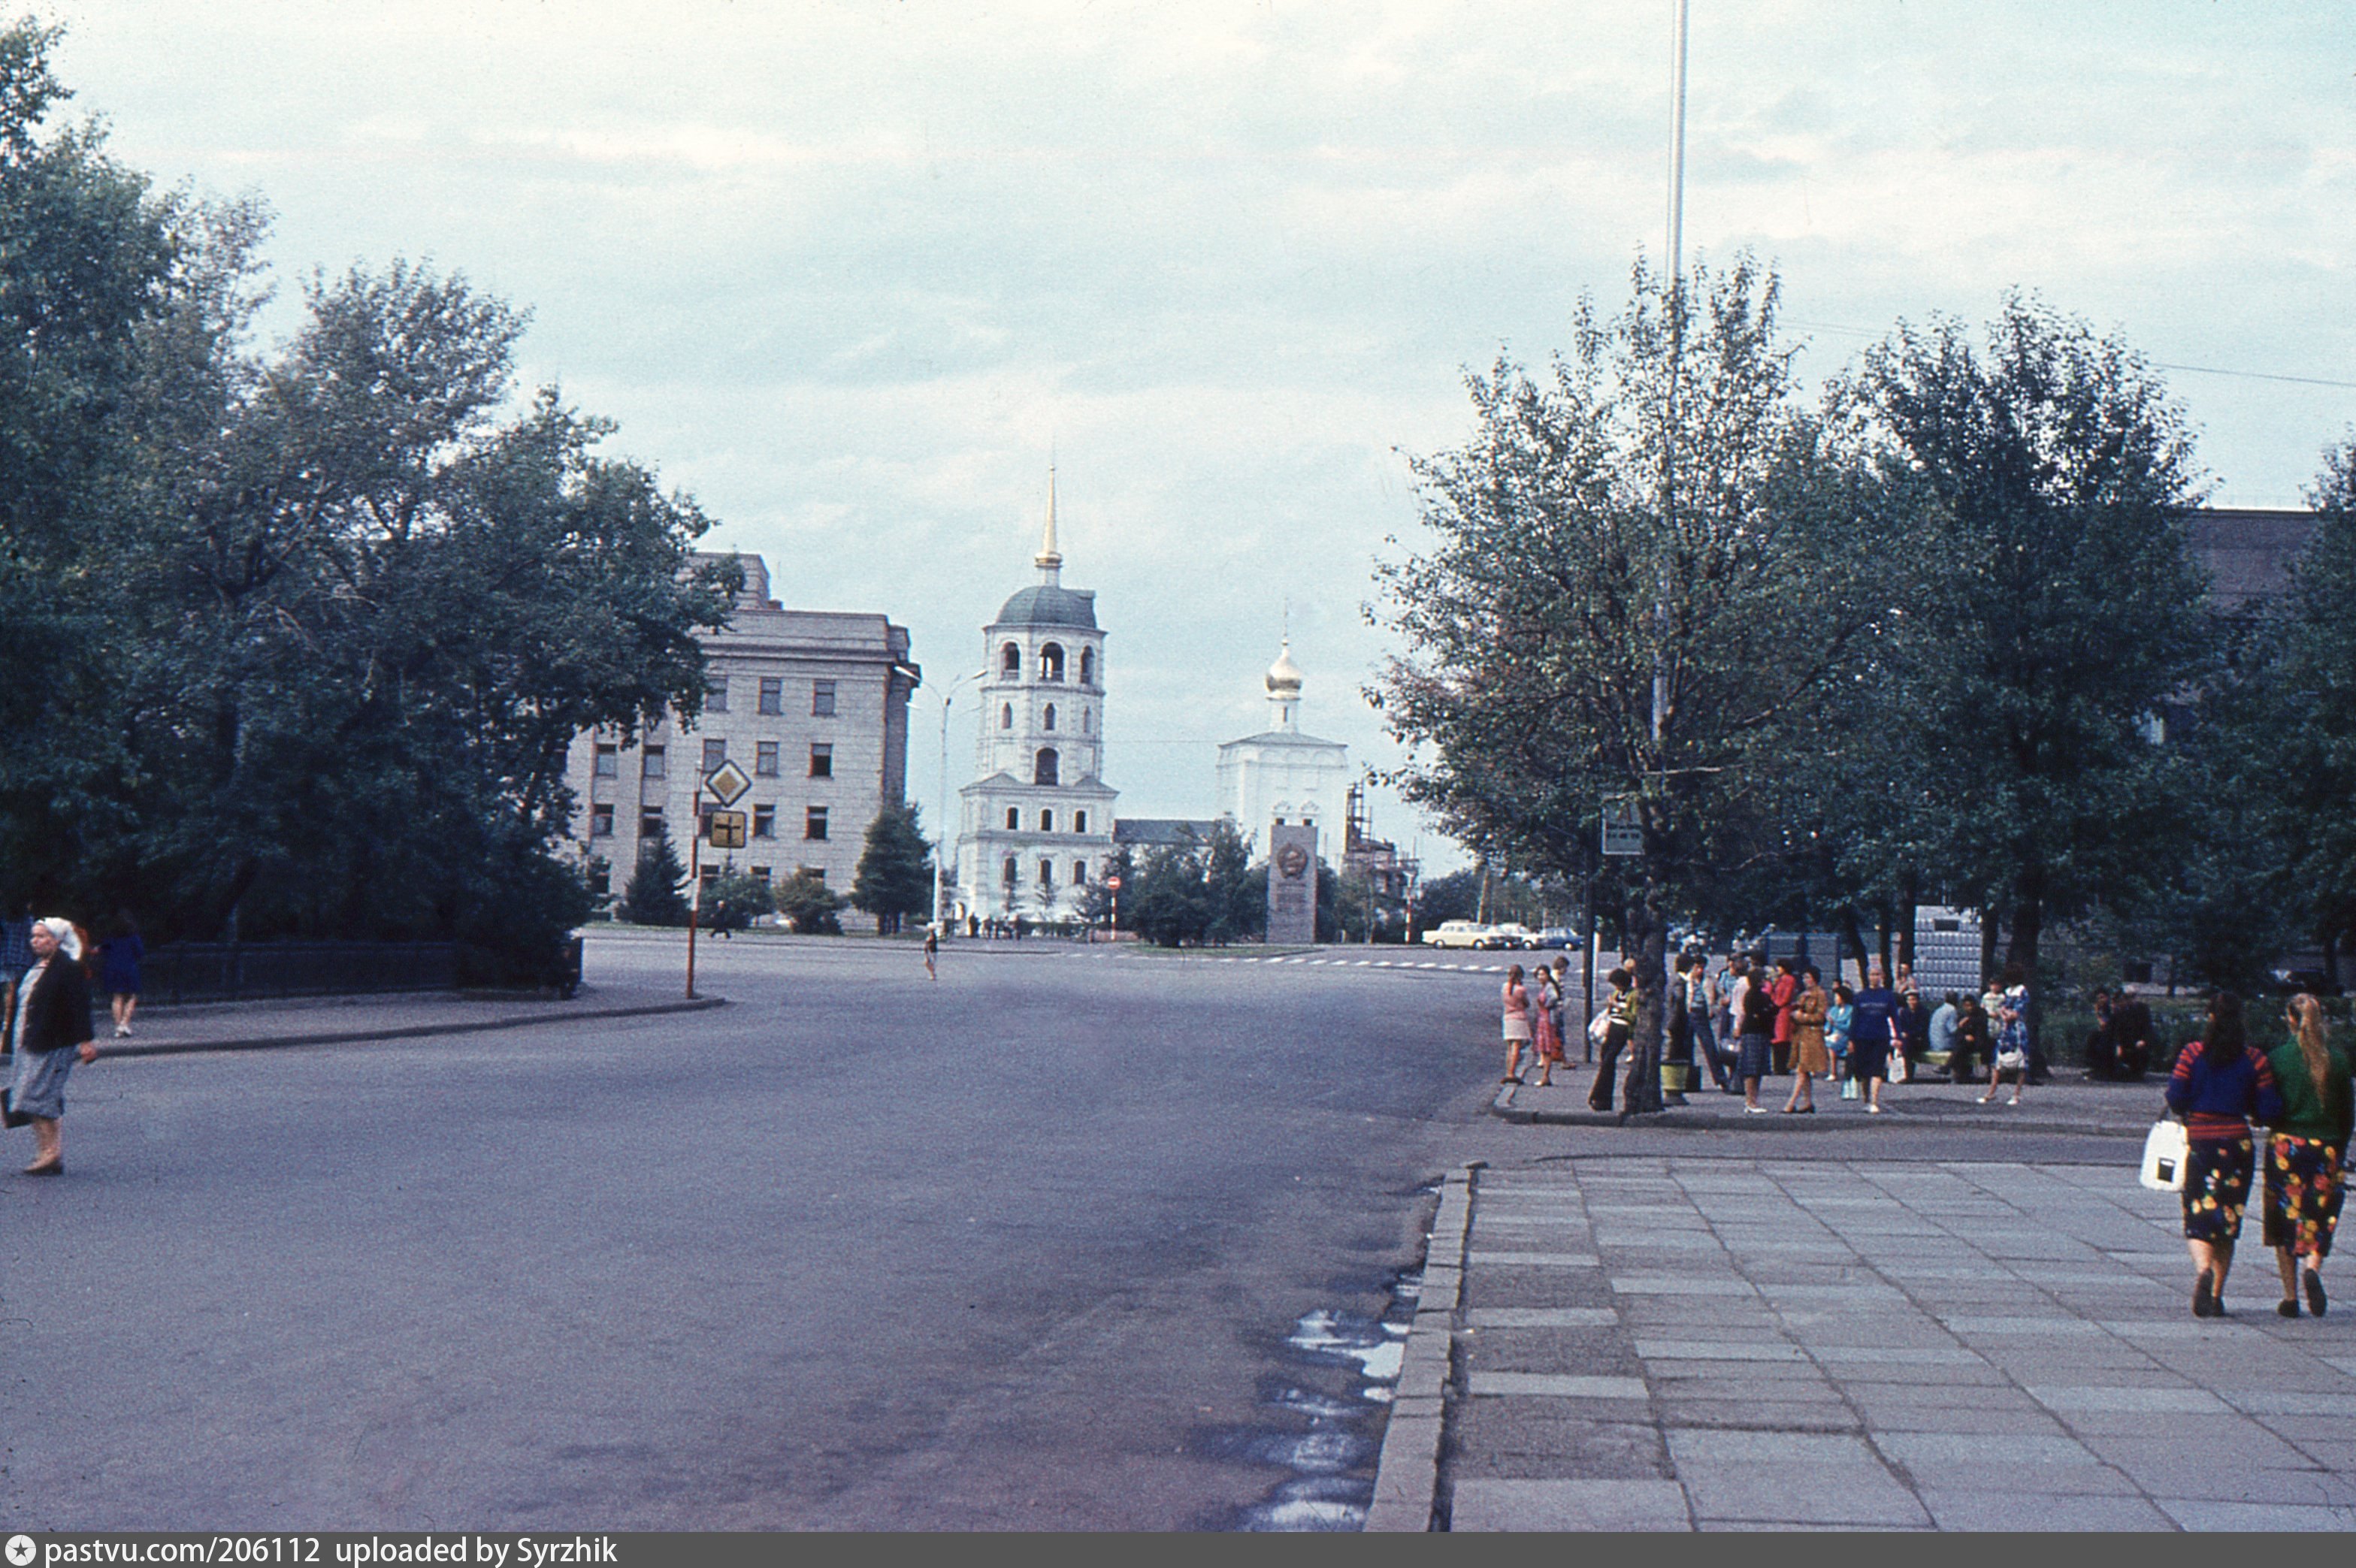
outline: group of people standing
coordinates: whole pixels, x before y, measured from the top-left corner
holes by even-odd
[[[2341,1166],[2356,1115],[2350,1056],[2331,1040],[2319,998],[2303,992],[2289,998],[2285,1016],[2286,1039],[2266,1052],[2249,1044],[2242,998],[2222,991],[2211,999],[2201,1038],[2179,1053],[2167,1087],[2167,1106],[2184,1121],[2189,1150],[2181,1195],[2184,1230],[2196,1275],[2190,1307],[2195,1317],[2223,1316],[2225,1286],[2260,1162],[2254,1124],[2265,1128],[2262,1226],[2264,1241],[2276,1254],[2282,1294],[2276,1311],[2288,1318],[2306,1311],[2322,1317],[2329,1304],[2319,1268],[2329,1253],[2344,1198]]]
[[[1983,997],[1945,996],[1934,1012],[1901,965],[1895,984],[1879,961],[1869,964],[1858,988],[1837,979],[1828,991],[1816,966],[1788,956],[1769,964],[1738,954],[1714,972],[1706,954],[1681,958],[1668,997],[1668,1042],[1663,1068],[1664,1099],[1677,1104],[1704,1071],[1724,1093],[1743,1094],[1747,1115],[1770,1112],[1760,1097],[1762,1080],[1789,1073],[1794,1079],[1783,1114],[1814,1114],[1816,1080],[1838,1080],[1843,1098],[1861,1100],[1866,1114],[1881,1115],[1883,1084],[1910,1077],[1926,1056],[1940,1054],[1954,1082],[1970,1082],[1976,1061],[1989,1064],[1988,1089],[1981,1103],[1993,1103],[2008,1079],[2016,1105],[2029,1077],[2028,987],[2018,965]],[[1527,1051],[1544,1087],[1564,1058],[1567,959],[1539,965],[1527,982],[1521,965],[1512,965],[1502,991],[1506,1083],[1522,1083],[1522,1057]],[[1614,1069],[1634,1029],[1636,1005],[1633,973],[1623,965],[1607,976],[1611,996],[1592,1023],[1598,1073],[1588,1098],[1592,1110],[1612,1110]]]

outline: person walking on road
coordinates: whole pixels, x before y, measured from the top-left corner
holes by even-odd
[[[1990,1010],[1995,1046],[1987,1093],[1980,1097],[1980,1104],[1993,1104],[2006,1072],[2013,1075],[2013,1092],[2008,1105],[2018,1106],[2029,1078],[2031,1064],[2028,1025],[2029,994],[2023,967],[2017,963],[2007,966],[2001,990],[1995,993],[1995,1002]]]
[[[1812,965],[1802,971],[1801,988],[1792,1009],[1792,1035],[1794,1083],[1784,1108],[1784,1114],[1814,1114],[1813,1082],[1816,1076],[1830,1074],[1831,1063],[1826,1045],[1826,1022],[1831,1000],[1822,987],[1818,970]]]
[[[937,982],[937,963],[940,933],[939,923],[936,923],[927,926],[923,946],[923,958],[929,980]]]
[[[36,1159],[23,1169],[27,1176],[52,1177],[64,1173],[60,1121],[64,1113],[64,1088],[74,1062],[96,1060],[91,992],[80,965],[83,951],[73,926],[64,919],[53,918],[34,922],[28,942],[36,961],[20,986],[16,1021],[17,1045],[9,1087],[6,1123],[12,1126],[30,1122],[36,1136]]]
[[[1613,1109],[1613,1071],[1617,1061],[1633,1038],[1636,1004],[1633,975],[1624,965],[1613,969],[1607,977],[1612,989],[1604,1012],[1608,1021],[1603,1043],[1598,1056],[1598,1072],[1588,1099],[1591,1110],[1607,1113]]]
[[[2180,1052],[2166,1092],[2167,1104],[2184,1119],[2190,1147],[2181,1197],[2185,1235],[2198,1274],[2191,1303],[2194,1317],[2223,1316],[2223,1295],[2254,1173],[2251,1119],[2272,1125],[2283,1116],[2284,1100],[2267,1058],[2247,1044],[2242,999],[2233,993],[2220,991],[2211,998],[2207,1022],[2198,1046]]]
[[[1778,1008],[1763,985],[1744,985],[1740,994],[1740,1006],[1737,1075],[1742,1080],[1746,1114],[1765,1114],[1768,1108],[1759,1103],[1760,1083],[1772,1067],[1772,1035]]]
[[[2324,1316],[2329,1302],[2319,1271],[2329,1251],[2344,1199],[2340,1167],[2356,1118],[2356,1093],[2351,1093],[2350,1058],[2329,1040],[2319,999],[2303,992],[2291,998],[2286,1014],[2289,1038],[2269,1053],[2269,1063],[2283,1100],[2283,1113],[2271,1125],[2264,1172],[2263,1231],[2265,1242],[2276,1253],[2283,1291],[2277,1312],[2287,1318],[2298,1317],[2302,1271],[2306,1304],[2315,1317]]]
[[[1517,1085],[1521,1083],[1521,1063],[1524,1051],[1533,1039],[1529,1017],[1529,997],[1524,983],[1525,971],[1520,964],[1509,967],[1502,990],[1502,1025],[1505,1059],[1505,1071],[1500,1083]]]
[[[1898,1046],[1900,1001],[1896,994],[1887,986],[1884,967],[1877,961],[1870,965],[1866,987],[1858,992],[1852,1005],[1849,1053],[1851,1076],[1858,1083],[1867,1114],[1881,1115],[1881,1089],[1890,1073],[1890,1058]]]
[[[114,1039],[131,1038],[131,1024],[141,996],[141,967],[145,955],[144,944],[134,918],[127,910],[119,912],[112,933],[102,945],[101,988],[110,996]]]

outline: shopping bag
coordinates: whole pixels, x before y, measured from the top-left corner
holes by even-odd
[[[2163,1119],[2155,1124],[2147,1137],[2140,1172],[2140,1184],[2147,1189],[2162,1191],[2181,1191],[2185,1184],[2185,1169],[2189,1155],[2189,1139],[2184,1125],[2172,1119]]]

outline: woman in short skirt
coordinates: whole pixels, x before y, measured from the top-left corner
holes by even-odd
[[[2329,1253],[2344,1198],[2340,1167],[2356,1118],[2356,1095],[2351,1094],[2350,1059],[2329,1038],[2319,999],[2304,992],[2289,1000],[2286,1018],[2290,1037],[2268,1055],[2282,1096],[2284,1112],[2271,1125],[2265,1164],[2264,1239],[2276,1253],[2284,1295],[2276,1311],[2286,1318],[2299,1316],[2301,1275],[2308,1308],[2319,1317],[2329,1303],[2319,1271]]]
[[[2231,992],[2219,992],[2212,998],[2201,1041],[2179,1053],[2167,1092],[2167,1104],[2184,1117],[2190,1145],[2182,1200],[2185,1236],[2198,1273],[2192,1300],[2194,1317],[2223,1316],[2223,1292],[2253,1182],[2254,1151],[2251,1119],[2273,1125],[2283,1115],[2284,1101],[2267,1057],[2247,1046],[2241,999]]]
[[[1529,1015],[1529,997],[1525,985],[1523,965],[1511,965],[1502,989],[1502,1030],[1505,1059],[1505,1071],[1500,1083],[1519,1085],[1522,1053],[1534,1038]]]

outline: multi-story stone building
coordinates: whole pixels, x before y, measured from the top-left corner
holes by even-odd
[[[1102,726],[1105,692],[1104,633],[1097,626],[1093,592],[1061,586],[1052,477],[1037,584],[1014,592],[985,631],[981,711],[975,780],[961,791],[961,832],[958,859],[958,912],[987,919],[1060,920],[1077,917],[1113,849],[1115,791],[1102,782]]]
[[[582,806],[575,828],[594,887],[619,893],[637,857],[668,832],[683,865],[694,856],[707,882],[730,868],[776,880],[813,868],[839,892],[851,889],[867,828],[881,810],[905,802],[910,696],[922,676],[909,657],[909,633],[881,614],[788,610],[772,597],[765,561],[744,554],[744,584],[728,625],[702,639],[712,682],[703,714],[691,731],[668,720],[627,745],[615,733],[589,732],[575,740],[567,777]],[[734,761],[753,784],[734,807],[748,816],[748,845],[741,851],[709,847],[709,815],[717,805],[700,786],[725,761]]]

